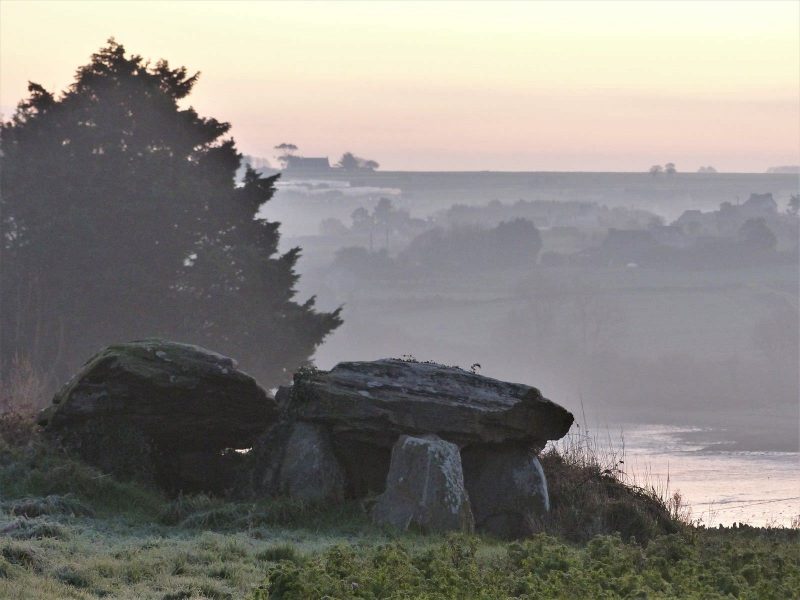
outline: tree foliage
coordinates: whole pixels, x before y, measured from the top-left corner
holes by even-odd
[[[363,158],[355,155],[351,152],[345,152],[336,165],[338,167],[345,170],[374,170],[380,167],[379,162],[372,160]]]
[[[788,202],[787,207],[787,214],[794,215],[792,216],[797,216],[800,211],[800,195],[791,195]]]
[[[275,146],[274,148],[278,153],[277,158],[280,164],[285,168],[288,164],[290,159],[298,149],[298,146],[292,143],[284,142],[280,144]]]
[[[112,40],[77,71],[74,83],[58,97],[34,82],[29,84],[30,98],[20,103],[12,120],[2,124],[2,280],[0,365],[9,366],[13,355],[23,355],[60,379],[105,344],[150,336],[162,336],[206,346],[235,357],[267,386],[286,380],[288,372],[307,360],[321,340],[340,323],[339,312],[316,312],[313,298],[303,303],[294,302],[298,248],[279,254],[279,224],[259,217],[259,208],[273,196],[276,177],[261,177],[248,168],[243,185],[236,187],[234,179],[241,157],[228,133],[230,125],[180,106],[198,80],[199,73],[189,74],[185,67],[172,68],[165,59],[152,64]]]
[[[774,251],[777,245],[777,238],[767,224],[765,218],[750,218],[745,221],[739,229],[738,234],[739,239],[749,246],[754,249]]]
[[[531,221],[523,218],[499,223],[496,227],[489,229],[473,226],[466,226],[449,229],[436,228],[426,231],[415,238],[400,254],[399,258],[405,263],[435,269],[492,269],[526,265],[534,266],[543,244],[539,231]]]

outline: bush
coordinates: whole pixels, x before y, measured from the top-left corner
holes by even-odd
[[[256,558],[261,561],[268,562],[277,562],[286,561],[296,563],[298,563],[302,561],[300,554],[297,551],[295,547],[289,544],[277,544],[267,548],[256,555]]]
[[[93,579],[90,574],[84,570],[74,566],[69,565],[65,565],[60,567],[55,571],[54,575],[57,580],[67,585],[78,588],[87,588],[93,585]]]
[[[48,515],[81,516],[92,516],[94,511],[70,493],[66,495],[49,495],[44,497],[22,498],[3,503],[3,508],[11,515],[32,518]]]
[[[14,539],[37,539],[48,538],[64,540],[69,538],[69,534],[66,528],[59,524],[54,522],[44,521],[33,521],[25,519],[15,522],[3,528],[0,532]]]
[[[486,579],[494,579],[491,574],[479,569],[475,560],[475,544],[468,538],[455,537],[419,556],[413,556],[403,544],[395,543],[361,552],[347,546],[334,546],[320,556],[300,565],[286,560],[271,568],[265,585],[254,591],[252,600],[334,597],[339,598],[402,598],[413,597],[436,598],[481,598],[502,597],[501,590]]]
[[[4,545],[0,551],[4,560],[11,564],[36,571],[40,571],[43,565],[41,559],[33,548],[26,544],[22,544],[13,542],[9,542]]]
[[[0,414],[0,447],[19,447],[27,445],[37,438],[38,434],[38,430],[33,413],[29,412],[22,412],[14,410]]]
[[[800,592],[800,545],[775,545],[772,533],[763,533],[747,540],[737,532],[728,532],[717,540],[715,532],[708,532],[697,542],[675,534],[655,537],[646,549],[615,536],[597,536],[583,547],[570,546],[546,534],[540,534],[524,542],[505,545],[505,554],[480,556],[476,538],[454,536],[426,551],[415,552],[398,542],[370,549],[336,546],[319,556],[302,563],[283,561],[269,568],[265,582],[250,595],[250,600],[286,600],[327,597],[343,600],[360,598],[494,599],[575,598],[727,598],[731,596],[756,600],[763,598],[796,598]]]
[[[61,514],[88,515],[92,513],[119,514],[148,517],[158,513],[164,500],[160,493],[135,484],[121,482],[63,454],[56,446],[44,439],[32,425],[20,426],[19,416],[14,414],[0,415],[0,488],[5,508],[17,515],[31,517],[46,514]]]
[[[0,557],[0,579],[10,579],[12,576],[12,567],[10,563],[4,558]]]
[[[159,521],[167,525],[176,525],[197,514],[215,510],[225,505],[220,499],[213,498],[205,494],[180,494],[179,496],[165,505],[160,512]]]

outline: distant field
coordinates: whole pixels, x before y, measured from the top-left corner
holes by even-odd
[[[590,319],[603,320],[593,342],[627,355],[655,357],[678,353],[717,358],[753,355],[753,326],[784,299],[797,305],[798,270],[789,264],[764,268],[706,271],[690,271],[620,268],[597,269],[559,268],[506,269],[489,272],[470,272],[413,280],[356,281],[345,291],[333,290],[323,271],[308,273],[301,280],[301,293],[318,293],[322,307],[329,308],[343,303],[345,323],[317,353],[320,366],[326,367],[348,356],[366,358],[407,353],[434,354],[442,360],[463,363],[478,361],[487,369],[514,378],[507,365],[517,362],[502,350],[507,327],[527,327],[527,317],[541,310],[549,296],[555,300],[543,317],[562,321],[552,325],[568,336],[577,324],[564,302],[588,294],[592,299]]]
[[[496,199],[508,204],[518,200],[583,201],[649,211],[671,220],[687,209],[716,210],[721,202],[742,203],[753,193],[772,193],[782,212],[790,195],[798,193],[798,175],[679,173],[673,177],[634,173],[417,173],[383,172],[356,175],[333,172],[330,187],[314,189],[324,195],[279,194],[263,211],[267,217],[282,220],[283,248],[301,246],[299,298],[316,297],[319,308],[329,310],[343,305],[344,324],[323,343],[314,356],[318,367],[329,368],[341,361],[407,355],[468,367],[479,362],[484,375],[536,385],[573,410],[584,404],[609,419],[729,428],[742,448],[755,449],[753,431],[772,450],[797,449],[798,365],[791,362],[797,351],[798,268],[791,264],[700,271],[687,269],[542,267],[440,269],[436,274],[358,276],[330,269],[336,250],[348,244],[398,254],[409,241],[377,234],[318,235],[321,220],[334,216],[349,226],[351,211],[360,206],[373,207],[386,189],[394,205],[424,219],[456,204],[485,205]],[[605,235],[604,228],[580,230],[596,246]],[[569,245],[571,238],[545,235],[545,251],[554,250],[548,243]],[[347,183],[348,195],[330,193]],[[302,181],[288,177],[285,181],[296,185]],[[565,253],[579,248],[559,247]]]
[[[493,200],[512,202],[519,200],[539,200],[590,201],[610,206],[634,207],[652,211],[670,220],[675,219],[686,209],[714,210],[724,201],[734,203],[743,202],[753,193],[772,193],[783,209],[790,195],[798,192],[799,180],[797,175],[788,174],[722,173],[714,174],[680,173],[673,176],[652,176],[646,173],[512,172],[381,172],[357,174],[332,171],[324,174],[301,176],[283,175],[283,182],[315,179],[349,183],[350,188],[363,188],[365,192],[336,198],[302,197],[280,193],[263,209],[268,218],[284,222],[282,230],[286,235],[311,235],[317,233],[318,224],[323,218],[334,217],[347,220],[351,212],[359,206],[375,204],[380,196],[400,189],[400,194],[392,197],[399,206],[409,209],[414,216],[425,217],[457,203],[472,205],[485,204]]]
[[[587,269],[573,268],[540,268],[465,272],[415,279],[338,280],[320,269],[301,277],[301,295],[316,293],[323,309],[343,305],[344,324],[316,351],[316,364],[325,369],[345,360],[365,360],[409,354],[421,360],[433,360],[465,367],[479,362],[485,375],[535,385],[572,410],[581,410],[581,404],[604,422],[625,421],[723,427],[746,449],[797,450],[798,366],[781,353],[782,368],[761,352],[754,339],[759,324],[781,314],[789,321],[770,328],[777,344],[796,346],[797,312],[798,269],[788,266],[700,272],[628,268]],[[752,445],[755,431],[762,445]]]

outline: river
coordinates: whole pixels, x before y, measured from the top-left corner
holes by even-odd
[[[630,425],[622,428],[619,434],[607,436],[617,448],[624,442],[625,472],[643,483],[654,483],[662,488],[668,484],[669,492],[679,491],[691,510],[691,517],[708,526],[729,525],[738,521],[755,526],[790,526],[800,520],[800,452],[778,452],[728,451],[714,447],[719,437],[719,432],[694,428],[653,425]]]

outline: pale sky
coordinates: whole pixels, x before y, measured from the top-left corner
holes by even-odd
[[[231,122],[238,147],[245,153],[272,158],[276,143],[295,142],[303,155],[337,157],[346,150],[379,161],[385,170],[536,170],[641,171],[656,163],[675,162],[679,170],[692,171],[709,164],[723,171],[763,171],[770,166],[800,163],[800,4],[797,0],[748,2],[385,2],[44,2],[0,0],[0,105],[5,119],[24,95],[30,79],[58,91],[69,85],[75,70],[112,35],[131,52],[203,72],[189,101],[203,115]]]

